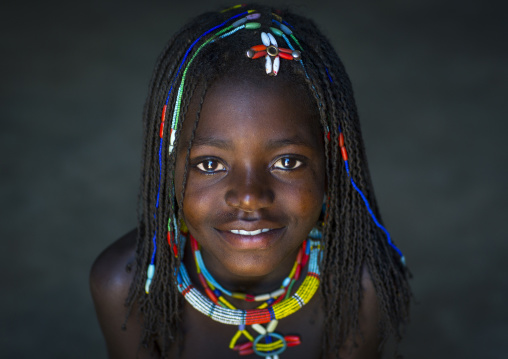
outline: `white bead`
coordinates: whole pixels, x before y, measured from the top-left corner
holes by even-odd
[[[271,293],[270,296],[273,298],[275,298],[281,295],[285,292],[285,288],[281,288]]]
[[[145,284],[145,293],[148,294],[149,294],[149,290],[151,283],[152,280],[151,279],[147,279],[146,283]]]
[[[265,328],[259,324],[253,324],[251,327],[257,332],[262,335],[265,335],[267,332]]]
[[[254,297],[254,300],[257,301],[265,301],[269,299],[270,299],[270,294],[261,294],[263,295],[258,295]]]
[[[280,64],[280,60],[279,56],[276,56],[273,62],[273,71],[274,75],[277,75],[279,70]]]
[[[265,69],[267,74],[271,74],[272,72],[272,61],[269,55],[266,55],[265,58]]]
[[[279,356],[277,355],[275,355],[271,358],[275,359],[279,359]]]
[[[169,152],[171,154],[173,150],[174,146],[174,144],[176,136],[176,131],[172,131],[170,139]]]
[[[266,329],[266,330],[268,333],[272,333],[276,328],[278,324],[278,320],[275,319],[271,321],[268,325]]]
[[[265,46],[269,46],[270,44],[270,39],[266,33],[265,32],[261,32],[261,37],[262,41]]]
[[[272,34],[270,33],[267,34],[270,40],[271,44],[277,47],[278,47],[277,41],[276,40]]]

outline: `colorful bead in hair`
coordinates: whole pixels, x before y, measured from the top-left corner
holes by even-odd
[[[300,51],[283,48],[278,47],[277,41],[276,41],[274,36],[269,32],[261,32],[262,45],[257,45],[252,47],[246,51],[247,58],[256,59],[265,56],[265,69],[267,74],[271,76],[276,76],[279,70],[280,62],[280,58],[288,60],[301,60],[301,55]]]

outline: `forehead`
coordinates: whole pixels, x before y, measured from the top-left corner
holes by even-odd
[[[319,115],[315,102],[304,85],[292,83],[284,79],[265,76],[254,80],[244,79],[224,78],[214,83],[207,89],[199,116],[199,124],[196,131],[196,139],[203,137],[221,137],[247,138],[251,137],[279,139],[285,137],[297,137],[308,142],[319,142],[321,133]],[[202,91],[196,91],[183,125],[182,140],[188,141],[194,125]]]

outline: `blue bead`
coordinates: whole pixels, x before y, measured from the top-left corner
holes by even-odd
[[[280,24],[280,27],[282,31],[288,35],[291,35],[292,34],[292,30],[289,29],[286,25],[282,24]]]

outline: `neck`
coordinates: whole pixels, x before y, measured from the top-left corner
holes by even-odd
[[[233,292],[237,292],[254,295],[264,294],[279,289],[285,278],[289,275],[294,264],[300,247],[299,247],[285,258],[280,264],[276,270],[262,276],[240,276],[229,272],[223,267],[216,262],[219,262],[206,252],[202,253],[203,260],[208,270],[215,280],[227,290]],[[197,272],[196,265],[189,241],[187,241],[185,252],[184,262],[192,282],[202,291],[203,291]],[[260,303],[247,302],[240,300],[236,300],[233,298],[228,298],[237,308],[246,309],[250,309],[255,307]]]

